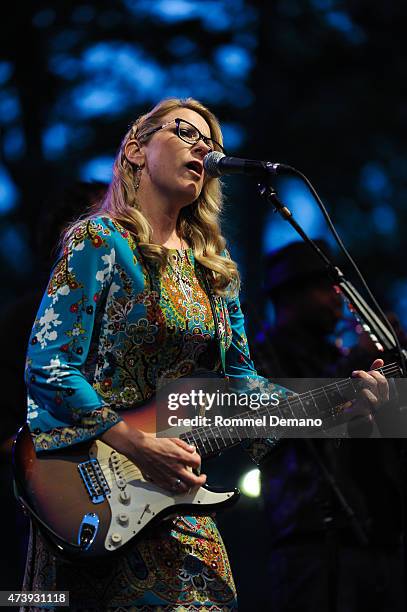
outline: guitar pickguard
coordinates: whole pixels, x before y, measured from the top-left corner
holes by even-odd
[[[218,492],[202,487],[191,489],[187,494],[174,494],[157,486],[153,482],[146,481],[137,465],[98,439],[92,446],[89,453],[91,459],[96,459],[99,465],[110,491],[106,496],[111,510],[111,519],[105,542],[105,548],[109,551],[117,550],[138,534],[151,520],[159,515],[177,514],[177,507],[182,506],[182,513],[203,514],[216,510],[216,506],[232,499],[237,493],[233,491]],[[186,506],[191,506],[186,511]]]

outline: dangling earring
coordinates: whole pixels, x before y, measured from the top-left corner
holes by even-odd
[[[135,164],[134,167],[135,170],[134,175],[135,173],[134,187],[135,191],[137,191],[140,185],[142,170],[142,166]]]

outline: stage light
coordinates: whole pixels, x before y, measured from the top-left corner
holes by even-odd
[[[261,491],[260,476],[260,472],[257,468],[251,470],[242,476],[239,482],[239,488],[243,494],[249,497],[258,497]]]
[[[83,165],[80,171],[80,176],[81,180],[86,181],[96,181],[109,182],[112,178],[112,172],[114,160],[112,157],[105,155],[107,156],[101,156],[90,160]]]

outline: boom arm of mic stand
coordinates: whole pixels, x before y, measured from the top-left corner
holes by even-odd
[[[258,185],[261,196],[271,204],[276,212],[280,213],[284,220],[288,221],[290,224],[306,243],[310,245],[326,265],[327,272],[330,276],[334,284],[338,286],[344,296],[350,304],[360,321],[365,331],[369,333],[371,339],[378,351],[382,352],[387,351],[394,353],[399,357],[400,366],[404,376],[406,376],[406,371],[407,353],[403,348],[400,353],[397,341],[392,332],[375,313],[356,289],[344,276],[340,269],[335,266],[324,253],[305,232],[293,217],[291,211],[280,201],[274,188],[269,181]]]
[[[387,351],[393,351],[397,350],[397,344],[393,335],[383,322],[374,312],[350,281],[347,280],[339,268],[335,267],[334,272],[330,274],[332,279],[339,288],[344,296],[350,304],[352,311],[353,309],[363,325],[364,331],[368,332],[372,341],[380,352]]]

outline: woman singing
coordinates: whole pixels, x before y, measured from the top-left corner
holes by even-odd
[[[238,297],[239,277],[236,265],[228,255],[218,222],[222,203],[220,180],[205,176],[202,159],[211,150],[222,151],[222,134],[215,116],[196,100],[167,99],[134,122],[124,138],[114,164],[114,176],[103,202],[64,232],[61,257],[54,268],[33,328],[27,360],[28,421],[36,453],[45,453],[97,437],[136,463],[151,482],[175,494],[205,483],[206,475],[193,473],[201,464],[195,448],[178,439],[160,438],[129,427],[120,416],[123,411],[153,397],[160,380],[193,375],[199,368],[238,378],[257,375],[250,359]],[[70,610],[227,610],[237,608],[235,588],[225,548],[212,518],[182,516],[162,521],[114,562],[91,563],[85,567],[67,563],[55,557],[35,528],[31,536],[24,589],[70,591]],[[378,373],[363,374],[376,395],[385,384]]]

